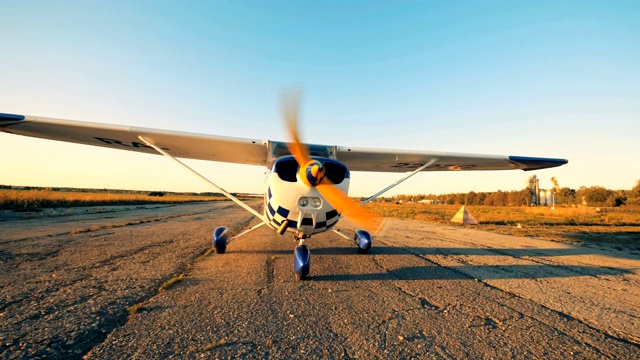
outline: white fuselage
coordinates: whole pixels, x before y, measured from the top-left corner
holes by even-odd
[[[323,198],[315,188],[304,184],[296,173],[294,178],[293,174],[280,175],[274,166],[268,174],[265,183],[264,208],[264,218],[268,226],[276,230],[280,229],[284,221],[288,220],[287,231],[300,233],[305,236],[309,236],[329,230],[339,221],[340,215],[331,204]],[[339,183],[334,185],[347,194],[349,186],[349,179],[348,175]]]

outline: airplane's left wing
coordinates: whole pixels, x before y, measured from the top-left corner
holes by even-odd
[[[0,131],[20,135],[96,146],[154,154],[159,154],[153,149],[140,140],[139,136],[147,138],[176,157],[228,162],[263,166],[267,164],[267,149],[262,140],[227,137],[172,131],[104,124],[0,113]]]
[[[416,170],[427,164],[430,164],[421,171],[450,171],[473,170],[521,170],[528,171],[556,167],[568,163],[567,159],[519,156],[458,153],[377,149],[355,148],[339,146],[336,149],[336,159],[344,163],[351,171],[392,172],[404,172]]]

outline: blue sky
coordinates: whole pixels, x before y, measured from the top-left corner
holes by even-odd
[[[0,5],[0,46],[0,112],[130,125],[251,138],[285,140],[278,100],[281,89],[304,85],[301,132],[308,142],[351,146],[569,158],[570,163],[562,168],[537,171],[542,186],[551,187],[550,177],[555,176],[562,187],[599,186],[615,189],[630,189],[640,177],[640,4],[636,2],[594,1],[475,2],[433,1],[370,2],[208,1],[3,1]],[[0,184],[190,191],[207,191],[206,186],[161,157],[0,134]],[[510,190],[523,188],[529,172],[488,172],[422,173],[395,189],[391,194]],[[188,162],[229,191],[262,191],[264,168],[206,162]],[[355,173],[350,195],[369,195],[397,179],[398,174]]]

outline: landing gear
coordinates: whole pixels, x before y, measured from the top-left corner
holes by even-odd
[[[222,254],[226,251],[227,241],[228,243],[229,232],[228,228],[224,226],[220,226],[214,230],[213,235],[212,245],[214,249],[217,254]]]
[[[372,245],[372,239],[370,234],[366,230],[358,229],[355,234],[354,240],[356,244],[357,248],[357,252],[361,254],[367,254],[370,249]]]
[[[308,248],[304,244],[305,237],[300,234],[295,234],[296,241],[299,241],[299,245],[295,248],[294,253],[294,271],[296,280],[301,281],[306,279],[309,273],[310,269],[310,252]]]
[[[369,232],[365,230],[361,229],[356,230],[353,240],[349,237],[341,232],[341,231],[336,229],[332,229],[333,232],[342,237],[355,243],[358,253],[363,254],[367,254],[372,246],[372,238]]]

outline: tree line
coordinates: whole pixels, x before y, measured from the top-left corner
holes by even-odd
[[[488,192],[480,192],[456,193],[436,195],[400,195],[392,197],[394,202],[427,202],[441,204],[477,205],[494,206],[531,206],[534,197],[533,190],[526,188],[521,190]],[[612,190],[599,186],[587,187],[583,186],[578,189],[573,189],[566,187],[555,190],[555,203],[559,205],[579,205],[616,207],[626,205],[640,205],[640,179],[631,190]]]

